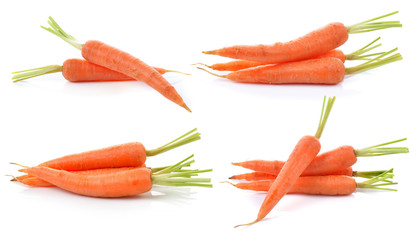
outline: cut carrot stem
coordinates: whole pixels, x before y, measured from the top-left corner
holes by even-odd
[[[345,68],[345,74],[355,74],[366,71],[394,62],[401,60],[402,60],[402,57],[400,53],[397,53],[393,55],[383,58],[384,57],[398,50],[398,48],[395,48],[390,51],[383,53],[376,57],[372,59],[371,59],[364,63],[353,67]]]
[[[402,24],[398,21],[389,21],[375,22],[375,21],[398,13],[398,11],[397,11],[387,14],[374,18],[355,24],[346,27],[347,31],[352,34],[356,33],[360,33],[373,31],[390,28],[398,27],[402,27]]]
[[[197,132],[197,128],[194,129],[177,138],[166,144],[155,149],[150,150],[146,150],[146,155],[149,156],[154,156],[159,154],[173,149],[178,147],[201,139],[200,134],[201,133]]]
[[[354,152],[357,157],[361,157],[378,156],[403,153],[408,153],[409,149],[406,147],[381,147],[388,145],[400,142],[407,140],[407,138],[403,138],[397,140],[384,143],[364,148],[360,149],[355,149]]]

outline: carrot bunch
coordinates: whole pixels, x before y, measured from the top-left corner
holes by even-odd
[[[201,170],[184,168],[189,166],[196,161],[190,160],[193,155],[173,165],[155,168],[146,167],[145,162],[147,156],[153,156],[161,153],[200,139],[200,135],[194,128],[193,130],[170,142],[160,147],[146,151],[143,144],[136,142],[123,144],[76,154],[69,155],[51,160],[45,162],[33,167],[29,167],[14,163],[24,168],[18,171],[26,173],[25,174],[11,179],[33,187],[58,187],[71,192],[82,195],[96,197],[121,197],[130,196],[146,192],[152,189],[152,185],[183,186],[211,187],[210,178],[197,178],[198,174],[211,171],[211,169]]]
[[[165,97],[189,111],[191,111],[176,90],[162,75],[167,72],[179,72],[172,70],[167,70],[162,68],[152,67],[148,65],[144,62],[128,53],[96,40],[92,40],[82,43],[64,31],[51,16],[48,21],[49,27],[41,26],[42,28],[59,37],[76,48],[80,50],[84,59],[68,59],[61,65],[51,65],[43,67],[13,72],[12,79],[16,82],[34,77],[57,72],[61,72],[66,80],[73,82],[87,82],[110,81],[130,81],[137,80],[145,83],[156,90]]]
[[[368,147],[360,149],[356,149],[347,145],[319,154],[321,147],[319,140],[336,97],[326,100],[326,96],[323,103],[319,126],[315,135],[311,136],[307,135],[301,138],[286,161],[251,160],[231,164],[253,170],[252,172],[235,175],[229,178],[235,180],[244,180],[244,182],[235,183],[227,182],[240,189],[258,191],[266,191],[267,194],[258,213],[257,219],[249,224],[243,224],[238,226],[253,224],[263,219],[269,213],[285,194],[290,193],[294,193],[318,195],[345,195],[352,194],[358,188],[366,188],[395,191],[395,189],[385,188],[384,186],[397,184],[391,180],[394,176],[393,169],[372,171],[353,171],[352,167],[356,162],[358,157],[365,157],[404,153],[410,152],[407,147],[386,147],[386,146],[406,140],[405,138]],[[368,179],[362,182],[356,182],[355,177],[360,177]]]
[[[350,26],[346,26],[341,23],[331,23],[321,28],[311,32],[295,40],[283,43],[278,42],[271,45],[239,45],[208,51],[203,51],[203,53],[238,59],[234,61],[209,65],[201,64],[216,71],[233,71],[228,74],[217,74],[204,68],[198,67],[198,68],[218,77],[226,78],[235,82],[246,83],[277,84],[321,84],[332,85],[340,83],[344,78],[345,75],[358,73],[382,66],[403,59],[400,53],[393,53],[399,49],[395,48],[390,51],[371,54],[364,54],[381,45],[371,46],[376,40],[362,48],[350,54],[345,54],[340,50],[336,48],[344,44],[347,40],[349,34],[366,32],[402,26],[399,21],[376,21],[399,12],[394,12],[356,24]],[[367,61],[356,66],[347,68],[344,64],[345,60],[365,60]]]

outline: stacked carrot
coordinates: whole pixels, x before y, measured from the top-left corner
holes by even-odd
[[[263,219],[274,207],[285,194],[290,193],[297,193],[319,195],[347,195],[353,193],[358,188],[366,188],[386,190],[395,190],[381,186],[397,184],[390,180],[393,176],[393,169],[378,171],[371,171],[361,172],[352,170],[352,166],[356,163],[358,157],[378,156],[385,155],[403,153],[408,153],[408,148],[404,147],[383,147],[406,140],[405,138],[360,149],[355,149],[350,146],[343,146],[327,152],[319,154],[321,146],[319,140],[334,102],[335,97],[328,99],[326,105],[326,97],[325,97],[318,129],[314,136],[305,136],[301,138],[286,161],[274,161],[256,160],[234,163],[233,165],[240,166],[255,171],[247,173],[231,176],[230,179],[241,180],[246,180],[246,182],[241,182],[236,184],[229,182],[236,187],[241,189],[257,191],[267,191],[267,194],[259,211],[258,216],[255,221],[245,225],[249,225],[257,222]],[[368,178],[368,180],[356,183],[354,177],[359,177]]]
[[[398,12],[394,12],[356,24],[350,26],[346,26],[341,23],[331,23],[306,35],[292,41],[281,43],[280,42],[270,45],[239,45],[227,47],[210,51],[203,51],[203,53],[217,55],[231,58],[239,60],[211,65],[203,65],[213,70],[226,71],[232,71],[231,73],[223,75],[214,73],[210,71],[200,67],[199,68],[218,77],[226,78],[233,81],[243,83],[282,84],[337,84],[341,82],[346,74],[354,74],[378,67],[393,62],[401,60],[402,56],[398,53],[393,53],[398,50],[395,48],[390,51],[366,55],[363,54],[375,48],[368,45],[351,54],[346,55],[341,51],[336,48],[344,44],[347,40],[349,34],[366,32],[402,26],[399,21],[382,21],[378,22],[377,20],[396,14]],[[354,67],[346,68],[344,64],[345,60],[366,60],[368,61]]]
[[[40,26],[44,29],[59,37],[81,51],[85,60],[81,59],[69,59],[62,65],[54,65],[14,72],[12,78],[15,82],[50,73],[61,72],[66,80],[73,82],[117,81],[137,80],[144,82],[156,90],[165,97],[189,111],[191,111],[172,85],[161,75],[167,72],[178,72],[161,68],[151,67],[139,59],[125,52],[99,41],[93,40],[82,43],[67,33],[56,23],[52,17],[49,17],[48,23],[51,27]]]
[[[25,168],[18,170],[27,174],[11,179],[20,182],[26,185],[36,187],[51,187],[55,186],[77,194],[94,197],[123,197],[135,195],[150,191],[153,185],[180,186],[213,187],[209,183],[211,178],[197,178],[198,174],[211,171],[211,169],[201,170],[184,168],[191,165],[195,160],[190,160],[193,155],[173,165],[156,168],[149,168],[145,166],[146,157],[156,155],[183,145],[200,139],[200,135],[195,129],[170,142],[158,148],[150,150],[146,150],[142,143],[136,142],[128,143],[81,153],[69,155],[42,163],[34,167],[28,167],[18,164],[15,164]]]

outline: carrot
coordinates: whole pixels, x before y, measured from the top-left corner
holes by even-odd
[[[193,178],[199,173],[208,172],[212,169],[202,170],[189,170],[181,172],[172,172],[179,169],[186,165],[195,161],[193,160],[186,162],[188,158],[174,165],[169,169],[161,173],[161,171],[155,172],[148,168],[139,167],[115,172],[110,172],[98,174],[79,174],[63,170],[59,170],[47,167],[39,166],[24,169],[24,172],[50,183],[67,191],[81,195],[95,197],[104,197],[108,198],[133,196],[139,194],[150,191],[153,184],[171,186],[188,186],[211,187],[210,178]]]
[[[147,156],[154,156],[200,139],[200,133],[196,132],[197,128],[185,133],[185,134],[162,146],[151,150],[146,150],[142,143],[137,142],[133,142],[117,145],[95,150],[69,155],[54,159],[43,163],[37,166],[47,167],[61,170],[74,171],[87,170],[103,168],[132,167],[141,167],[145,162]]]
[[[23,184],[34,187],[51,187],[55,186],[50,183],[36,177],[32,176],[28,174],[27,174],[17,177],[13,177],[12,181],[17,181]],[[87,175],[97,175],[105,173],[111,173],[133,169],[135,167],[122,167],[118,168],[105,168],[88,170],[74,171],[69,171],[76,174]],[[143,167],[145,166],[140,166]]]
[[[71,82],[92,82],[115,81],[136,81],[136,79],[126,76],[126,75],[89,62],[83,59],[68,59],[61,65],[51,65],[43,67],[19,71],[13,72],[12,80],[15,82],[22,81],[31,78],[57,72],[62,72],[63,77],[67,80]],[[173,72],[185,74],[181,72],[173,70],[168,70],[163,68],[153,67],[156,70],[161,74],[164,74],[168,72]]]
[[[189,111],[191,111],[172,85],[156,70],[139,59],[125,52],[99,41],[94,40],[90,40],[84,43],[80,42],[70,35],[65,32],[54,20],[51,16],[48,23],[52,28],[41,27],[59,37],[81,51],[84,58],[90,62],[109,69],[126,75],[137,80],[144,82],[156,90],[165,97]]]
[[[306,176],[331,175],[338,171],[342,171],[354,165],[357,161],[357,157],[361,157],[378,156],[404,153],[408,153],[409,149],[406,147],[382,147],[407,140],[405,138],[388,142],[368,147],[360,149],[355,149],[351,146],[345,145],[318,155],[314,159],[301,175]],[[231,163],[234,165],[250,169],[255,171],[259,171],[271,174],[278,174],[285,164],[285,161],[276,161],[253,160],[237,163]]]
[[[254,172],[247,173],[230,176],[229,179],[240,180],[245,180],[249,181],[258,180],[264,180],[275,179],[277,175],[263,172],[256,171]]]
[[[395,191],[397,189],[383,188],[381,186],[398,184],[386,179],[394,177],[394,175],[389,173],[392,169],[363,182],[357,183],[354,178],[347,176],[339,175],[317,176],[311,176],[299,177],[288,193],[310,194],[315,195],[348,195],[354,193],[359,188],[364,188]],[[269,191],[269,190],[274,182],[273,180],[258,180],[260,181],[244,182],[234,184],[229,182],[227,182],[238,188],[246,190],[259,191]]]
[[[372,45],[381,38],[379,37],[373,41],[362,48],[355,51],[349,54],[344,54],[342,50],[336,49],[331,50],[323,54],[316,56],[310,59],[316,59],[330,57],[334,57],[340,59],[343,63],[347,60],[370,60],[369,57],[383,54],[384,52],[369,54],[364,54],[382,45],[380,44],[372,46]],[[263,65],[267,65],[268,63],[244,60],[236,60],[231,62],[212,64],[214,65],[208,65],[201,63],[197,63],[217,71],[235,71],[249,68]]]
[[[307,135],[302,137],[295,146],[286,163],[274,181],[266,196],[258,213],[256,220],[250,223],[234,226],[236,227],[246,225],[250,225],[260,221],[271,211],[280,200],[292,187],[304,170],[316,156],[320,151],[321,145],[319,140],[321,136],[335,99],[335,97],[329,98],[326,105],[326,97],[324,97],[323,106],[318,128],[314,136]]]
[[[265,180],[274,180],[276,177],[278,173],[277,174],[273,174],[264,172],[254,171],[255,172],[251,172],[242,174],[234,175],[231,177],[229,177],[229,179],[240,180],[252,181]],[[345,169],[337,171],[327,174],[328,175],[342,175],[352,177],[354,177],[371,178],[386,172],[386,170],[370,171],[353,171],[352,167],[350,167]],[[302,174],[301,176],[308,176],[303,174]],[[317,175],[315,176],[319,176],[321,175]]]
[[[343,80],[345,75],[349,75],[358,73],[382,66],[389,63],[401,60],[402,56],[399,53],[386,57],[385,56],[397,50],[396,48],[364,63],[353,67],[345,68],[343,62],[336,58],[331,57],[327,58],[313,59],[285,63],[265,65],[235,71],[225,75],[216,74],[203,68],[198,68],[218,77],[226,78],[235,82],[244,83],[277,84],[317,84],[334,85],[339,83]]]
[[[318,56],[326,52],[336,48],[345,43],[348,39],[349,34],[366,32],[378,30],[395,27],[400,27],[403,25],[398,21],[389,21],[375,22],[378,20],[392,15],[398,13],[397,11],[349,26],[337,22],[329,24],[292,41],[281,43],[280,42],[269,45],[254,45],[250,46],[246,45],[238,45],[210,51],[202,51],[206,54],[212,54],[231,58],[270,63],[279,63],[303,60]]]

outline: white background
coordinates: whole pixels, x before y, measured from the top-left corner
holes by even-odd
[[[18,168],[8,162],[35,165],[55,157],[131,141],[142,141],[147,148],[154,148],[195,127],[202,133],[202,140],[147,160],[149,166],[159,166],[176,162],[194,153],[197,168],[213,168],[214,172],[204,175],[212,177],[214,186],[210,189],[157,187],[150,193],[128,199],[99,199],[80,196],[53,188],[30,188],[9,181],[10,177],[1,177],[1,222],[0,239],[19,239],[132,239],[169,237],[176,239],[210,239],[214,237],[248,239],[263,237],[282,239],[306,238],[323,239],[348,239],[355,238],[389,239],[400,236],[415,236],[416,196],[416,126],[415,108],[417,79],[415,73],[417,52],[414,36],[417,22],[412,1],[220,1],[72,1],[10,1],[1,3],[0,12],[1,35],[0,100],[0,175],[17,174]],[[350,53],[381,35],[382,51],[398,47],[405,60],[347,78],[338,86],[279,86],[238,84],[208,75],[191,65],[196,62],[213,63],[227,60],[220,57],[204,55],[200,51],[238,44],[256,44],[290,40],[335,20],[349,25],[397,10],[401,11],[389,20],[401,20],[404,28],[352,35],[340,49]],[[353,170],[395,169],[398,192],[361,191],[345,197],[329,197],[286,195],[264,221],[249,227],[234,229],[234,225],[254,220],[265,194],[239,190],[220,182],[235,174],[247,172],[229,163],[254,159],[285,159],[301,136],[315,133],[324,96],[338,96],[321,140],[323,152],[344,144],[360,148],[405,137],[407,141],[396,146],[409,146],[410,154],[359,159]],[[164,98],[151,88],[140,82],[70,84],[58,73],[11,84],[11,71],[62,63],[65,59],[81,57],[79,51],[38,26],[47,24],[49,14],[69,33],[81,41],[97,39],[131,53],[152,65],[186,72],[193,75],[166,74],[166,79],[172,83],[193,111],[189,113]]]

